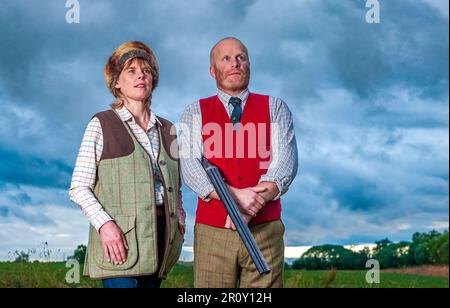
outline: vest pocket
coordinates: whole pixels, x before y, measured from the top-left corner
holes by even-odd
[[[96,249],[94,258],[96,263],[101,269],[113,271],[125,270],[129,269],[135,265],[138,259],[138,249],[136,231],[136,216],[123,216],[119,215],[114,217],[117,224],[124,234],[129,248],[126,255],[126,261],[122,264],[115,265],[114,263],[105,260],[103,251],[100,240],[100,249]]]

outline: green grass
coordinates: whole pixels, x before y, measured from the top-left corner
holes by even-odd
[[[56,288],[79,287],[101,287],[101,282],[92,280],[88,278],[84,277],[80,274],[80,283],[71,285],[65,282],[66,273],[70,269],[65,267],[65,263],[61,262],[37,263],[27,263],[19,262],[17,263],[0,263],[0,288],[4,288],[8,287],[15,288]]]
[[[285,273],[285,287],[296,288],[322,288],[326,287],[337,288],[449,288],[449,282],[447,278],[443,277],[437,277],[413,275],[382,272],[380,274],[380,284],[370,284],[366,282],[366,271],[339,271],[335,272],[329,271],[314,271],[288,270]]]
[[[343,288],[432,288],[449,288],[449,283],[447,278],[381,272],[380,280],[381,284],[368,284],[365,279],[366,271],[308,271],[294,270],[290,269],[285,271],[284,282],[285,287],[292,288],[322,288],[326,287]],[[0,263],[0,288],[4,287],[19,288],[17,287],[36,288],[44,288],[55,287],[59,288],[76,287],[89,288],[102,286],[101,281],[96,281],[80,276],[80,283],[70,285],[65,282],[65,277],[69,268],[66,268],[64,263]],[[177,264],[170,274],[167,280],[163,282],[162,287],[169,288],[188,288],[193,287],[193,269],[191,264]]]

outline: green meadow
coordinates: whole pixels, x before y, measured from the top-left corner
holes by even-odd
[[[380,284],[370,284],[366,282],[366,271],[310,271],[287,269],[284,276],[284,283],[286,288],[449,288],[448,278],[408,274],[386,272],[382,271],[380,274]],[[66,275],[73,268],[66,268],[65,263],[59,262],[42,263],[16,262],[4,262],[0,264],[0,288],[91,288],[102,287],[101,281],[94,281],[84,277],[80,274],[80,279],[79,283],[72,284],[66,282]],[[189,288],[193,287],[193,269],[192,264],[185,264],[181,263],[176,265],[168,277],[168,279],[163,282],[162,287],[167,288]]]

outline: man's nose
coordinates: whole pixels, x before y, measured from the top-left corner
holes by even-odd
[[[240,67],[240,65],[241,65],[239,60],[238,59],[234,59],[234,57],[231,61],[231,66],[234,68]]]

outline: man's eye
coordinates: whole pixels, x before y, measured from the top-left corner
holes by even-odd
[[[227,62],[228,60],[229,62],[230,57],[227,56],[223,58],[223,61]]]
[[[128,69],[128,73],[132,74],[136,71],[133,69],[129,70]]]
[[[145,69],[143,70],[145,74],[151,74],[151,70],[149,69]]]

